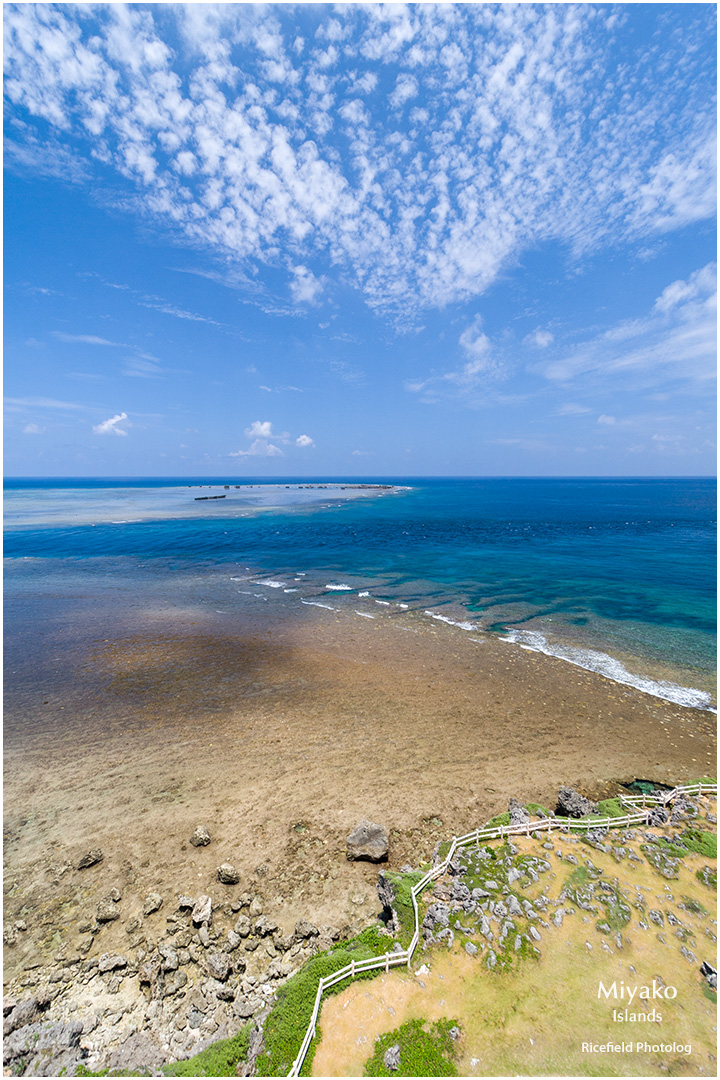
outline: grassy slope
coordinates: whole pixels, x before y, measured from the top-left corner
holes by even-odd
[[[539,874],[539,882],[511,887],[518,897],[533,900],[543,893],[552,900],[565,888],[564,906],[576,909],[558,928],[549,922],[555,907],[548,907],[548,927],[533,923],[541,936],[535,963],[525,959],[488,969],[488,946],[473,958],[464,953],[464,942],[482,943],[481,935],[457,932],[453,949],[440,945],[416,956],[416,966],[424,962],[432,969],[420,978],[398,972],[383,976],[360,994],[349,991],[323,1008],[324,1035],[316,1060],[318,1075],[359,1075],[376,1037],[397,1030],[409,1020],[432,1021],[454,1015],[463,1031],[462,1056],[457,1066],[461,1075],[659,1075],[696,1075],[713,1071],[715,998],[698,970],[701,959],[715,964],[715,929],[708,915],[715,905],[714,826],[705,819],[653,830],[658,848],[668,843],[666,833],[681,834],[682,849],[673,842],[673,854],[679,857],[671,880],[659,872],[640,850],[645,836],[638,831],[634,840],[624,840],[620,832],[607,835],[616,850],[605,853],[578,839],[553,836],[553,847],[579,860],[577,867],[541,846],[547,839],[518,838],[515,864],[534,859],[550,860],[551,870]],[[616,1023],[611,1016],[613,1007],[624,1009],[626,1002],[598,999],[598,984],[650,985],[657,976],[677,988],[677,999],[662,1002],[663,1022]],[[688,1061],[679,1053],[592,1055],[582,1052],[582,1040],[598,1043],[623,1040],[691,1044],[694,1051]],[[471,867],[472,877],[496,878],[502,863],[495,843],[496,858]],[[662,912],[662,927],[649,920],[650,909]],[[527,921],[517,918],[518,930],[527,931]],[[680,952],[683,947],[697,958],[693,961]],[[470,927],[471,920],[462,913],[461,924]],[[577,899],[595,910],[577,907]],[[639,861],[628,859],[630,849]]]

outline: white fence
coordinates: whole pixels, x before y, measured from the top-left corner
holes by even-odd
[[[570,832],[644,824],[653,808],[666,805],[680,795],[717,794],[717,784],[696,783],[691,785],[683,785],[657,795],[619,796],[619,801],[635,811],[620,817],[597,817],[578,819],[549,817],[521,824],[479,828],[460,837],[453,837],[448,854],[444,860],[425,874],[411,889],[411,894],[414,912],[415,929],[408,949],[361,961],[354,961],[331,975],[320,979],[311,1018],[298,1054],[287,1076],[295,1078],[299,1075],[309,1047],[315,1035],[318,1016],[324,991],[342,981],[371,970],[385,970],[402,965],[409,967],[419,940],[420,928],[417,898],[427,885],[445,873],[458,848],[483,841],[514,836],[531,835],[540,832]]]

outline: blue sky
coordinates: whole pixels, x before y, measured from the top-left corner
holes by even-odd
[[[328,475],[705,475],[715,470],[715,6],[711,4],[527,5],[22,5],[5,5],[5,467],[8,475],[324,476]]]

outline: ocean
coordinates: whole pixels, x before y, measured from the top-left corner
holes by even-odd
[[[144,605],[187,611],[190,604],[228,617],[241,612],[256,619],[301,617],[303,605],[342,611],[354,618],[394,620],[400,630],[432,618],[452,633],[464,632],[481,643],[485,635],[497,635],[511,647],[543,652],[679,705],[712,708],[716,653],[716,483],[710,479],[575,479],[369,478],[363,481],[284,478],[272,481],[190,477],[179,479],[5,480],[6,641],[24,640],[72,594],[88,602],[131,607],[140,619]],[[16,650],[12,670],[20,670],[23,658]]]

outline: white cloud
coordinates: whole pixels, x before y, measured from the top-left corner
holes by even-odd
[[[589,407],[574,403],[566,403],[558,407],[558,408],[553,415],[564,416],[581,415],[586,414],[592,411]]]
[[[108,435],[127,436],[127,431],[117,426],[128,419],[128,415],[124,412],[122,412],[92,427],[93,434],[100,435]]]
[[[29,423],[24,426],[23,430],[23,434],[32,435],[40,434],[45,431],[45,427],[41,427],[34,423]]]
[[[283,451],[277,446],[269,442],[265,439],[256,439],[247,450],[241,450],[228,454],[232,457],[272,457],[283,456]]]
[[[235,264],[292,262],[296,303],[316,303],[321,290],[311,262],[319,256],[363,292],[372,308],[415,321],[419,311],[480,296],[523,252],[551,242],[579,253],[640,241],[713,215],[715,198],[713,74],[714,11],[711,5],[649,7],[647,34],[624,34],[620,64],[616,12],[591,5],[316,5],[305,43],[280,5],[108,5],[87,10],[77,5],[18,4],[6,9],[5,84],[12,167],[61,171],[79,183],[106,185],[105,197],[171,228],[174,234]],[[401,130],[384,94],[374,94],[379,71],[397,108],[412,99],[411,130]],[[148,298],[147,304],[180,319],[214,320]],[[118,196],[114,172],[126,187]],[[162,38],[182,43],[174,52]]]
[[[296,445],[299,447],[306,447],[313,446],[314,442],[312,438],[304,434],[299,436],[296,440]]]
[[[554,335],[550,332],[542,329],[538,329],[524,338],[524,343],[529,344],[541,349],[549,346],[554,340]]]
[[[647,316],[621,322],[593,338],[570,349],[553,361],[536,366],[551,381],[575,382],[581,379],[607,382],[620,376],[626,387],[657,388],[658,384],[668,380],[707,385],[716,376],[716,269],[713,263],[692,274],[687,281],[676,281],[664,289]]]
[[[441,386],[449,384],[455,388],[455,392],[467,393],[475,388],[483,381],[500,373],[502,365],[494,355],[490,340],[482,329],[482,320],[480,316],[476,316],[472,323],[460,334],[458,345],[468,359],[460,368],[424,379],[406,381],[405,390],[417,393],[424,392],[432,387],[435,394]]]
[[[395,87],[389,97],[390,102],[394,108],[400,108],[409,100],[417,95],[418,91],[418,84],[416,79],[412,76],[403,72],[397,78]]]
[[[307,267],[300,265],[293,268],[294,279],[290,284],[291,294],[294,302],[313,305],[317,304],[324,287],[322,280],[317,279]]]
[[[602,414],[598,417],[597,422],[598,424],[603,425],[612,426],[616,424],[616,419],[613,415]]]
[[[272,423],[269,421],[262,421],[256,420],[249,427],[245,429],[245,435],[249,438],[259,438],[268,439],[273,437],[272,428]]]

